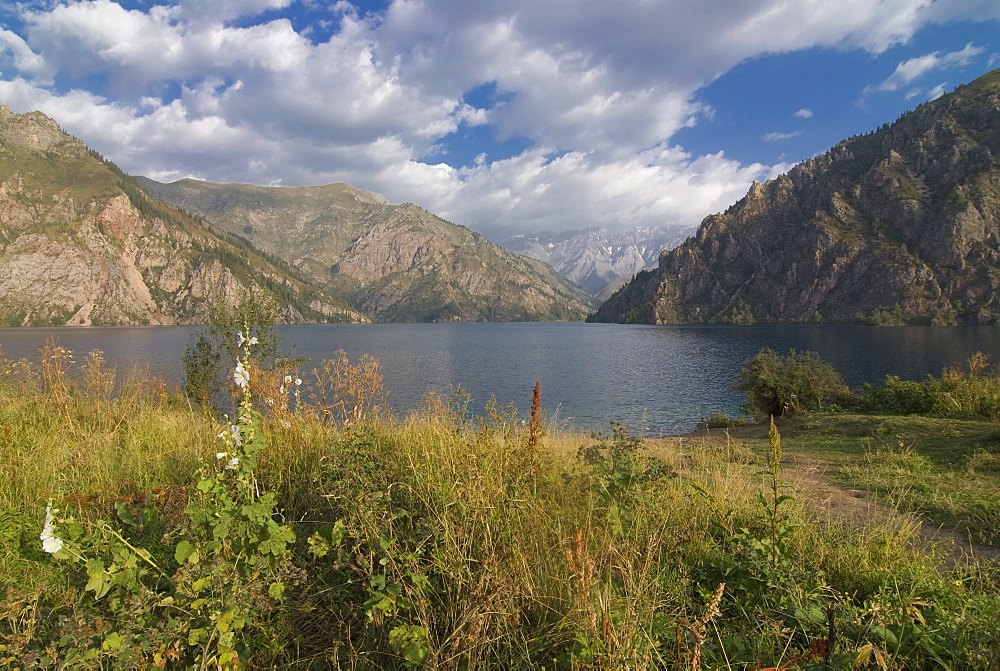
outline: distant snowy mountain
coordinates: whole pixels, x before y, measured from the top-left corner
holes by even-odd
[[[603,228],[592,228],[554,233],[533,233],[521,234],[503,242],[504,246],[516,253],[543,261],[555,268],[560,274],[597,296],[610,284],[626,281],[639,270],[657,265],[660,251],[676,247],[696,231],[696,227],[670,226],[666,227],[637,227],[621,234],[615,234]]]

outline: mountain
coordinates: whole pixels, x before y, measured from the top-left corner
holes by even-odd
[[[945,96],[924,104],[874,132],[844,140],[827,153],[801,163],[780,178],[752,186],[747,196],[724,212],[704,219],[695,238],[661,256],[657,269],[641,273],[605,303],[590,321],[657,323],[802,323],[806,322],[978,324],[1000,324],[1000,100],[1000,70],[995,70]]]
[[[462,226],[452,224],[413,204],[392,205],[379,195],[343,184],[302,187],[267,187],[242,184],[220,184],[187,179],[165,184],[139,177],[140,184],[155,197],[200,216],[221,229],[247,238],[257,247],[294,265],[314,284],[343,299],[380,322],[425,321],[503,321],[580,320],[597,305],[592,297],[544,264],[517,255]]]
[[[244,292],[255,291],[274,296],[283,308],[282,319],[292,322],[321,321],[366,321],[366,317],[340,301],[309,285],[301,273],[281,260],[256,251],[245,240],[213,229],[207,224],[147,196],[130,177],[60,129],[53,120],[38,112],[19,115],[0,105],[0,325],[98,325],[196,323],[205,318],[212,301],[235,302]]]
[[[695,232],[695,227],[679,226],[662,227],[637,227],[618,235],[603,228],[592,228],[555,233],[540,232],[518,235],[504,242],[504,246],[516,253],[540,260],[552,266],[563,276],[599,297],[609,284],[629,279],[638,271],[655,265],[662,250],[674,248]]]

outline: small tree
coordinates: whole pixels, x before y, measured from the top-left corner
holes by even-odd
[[[747,403],[740,407],[742,411],[760,420],[808,410],[834,403],[845,403],[853,396],[840,376],[830,364],[821,360],[816,352],[798,352],[793,349],[785,357],[770,349],[764,349],[746,361],[731,385],[732,390],[747,393]]]
[[[235,305],[229,306],[219,299],[211,306],[208,324],[192,335],[192,344],[185,345],[182,361],[185,377],[183,389],[187,398],[209,409],[225,393],[227,381],[226,371],[239,359],[241,349],[237,334],[244,336],[246,340],[255,339],[255,353],[258,361],[262,362],[275,359],[279,349],[280,339],[275,330],[277,318],[277,304],[272,296],[246,291]]]

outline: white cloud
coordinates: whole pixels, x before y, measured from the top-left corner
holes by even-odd
[[[926,98],[928,100],[934,100],[942,96],[946,91],[946,83],[941,83],[928,91]]]
[[[240,17],[255,16],[267,10],[284,8],[291,4],[294,0],[180,0],[176,7],[175,15],[189,21],[199,21],[220,24]]]
[[[865,93],[898,91],[930,72],[959,65],[968,65],[974,57],[983,53],[985,49],[969,43],[961,50],[942,55],[938,50],[900,63],[892,74],[877,85],[866,87]]]
[[[33,77],[46,78],[51,75],[51,69],[41,57],[33,52],[24,40],[16,34],[7,30],[0,30],[0,73],[5,69],[21,72]],[[12,59],[11,68],[3,68],[4,58],[8,53]]]
[[[802,135],[802,131],[794,131],[790,132],[770,132],[764,135],[762,139],[767,142],[772,142],[785,140],[794,138]]]
[[[0,31],[0,98],[18,112],[40,109],[130,172],[167,180],[184,177],[290,185],[344,181],[381,192],[393,202],[414,201],[454,221],[493,233],[539,227],[692,223],[742,197],[751,181],[771,176],[783,166],[743,165],[720,154],[692,157],[670,140],[679,129],[713,118],[714,110],[696,101],[697,91],[739,63],[763,55],[809,48],[863,49],[875,54],[907,41],[923,25],[998,12],[986,0],[840,0],[714,0],[695,3],[679,0],[610,3],[605,0],[511,0],[501,3],[460,0],[393,0],[382,17],[365,14],[344,0],[334,4],[287,0],[181,0],[128,11],[111,0],[46,0],[19,5],[24,28]],[[462,170],[433,162],[449,133],[486,125],[497,139],[526,138],[527,149],[513,157],[490,161],[488,150]],[[970,59],[983,50],[971,44],[961,51],[909,60],[881,85],[907,87],[922,74]],[[296,31],[292,20],[277,18],[284,7],[323,16],[323,29]],[[476,107],[469,92],[493,85],[498,99]],[[768,142],[794,137],[796,133],[768,133]],[[802,107],[794,116],[809,119],[813,111]]]

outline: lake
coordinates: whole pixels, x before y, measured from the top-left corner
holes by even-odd
[[[743,398],[727,388],[743,362],[765,346],[785,354],[791,348],[814,351],[836,368],[852,388],[867,382],[881,382],[888,373],[915,380],[940,374],[943,367],[963,363],[977,350],[989,354],[991,363],[1000,359],[1000,329],[993,327],[736,326],[653,326],[569,323],[490,323],[482,324],[411,324],[279,326],[285,350],[294,344],[294,354],[317,361],[342,348],[353,361],[366,352],[379,359],[393,412],[404,413],[419,406],[427,391],[449,393],[450,385],[460,385],[474,397],[470,408],[481,409],[491,396],[528,411],[535,382],[540,380],[543,406],[549,418],[586,430],[607,430],[610,420],[622,421],[634,432],[649,436],[681,433],[692,429],[699,419],[723,411],[736,415]],[[180,357],[195,327],[0,328],[0,352],[8,358],[36,358],[47,337],[57,336],[61,345],[75,351],[79,363],[88,351],[99,349],[122,370],[142,366],[176,384],[182,380]]]

